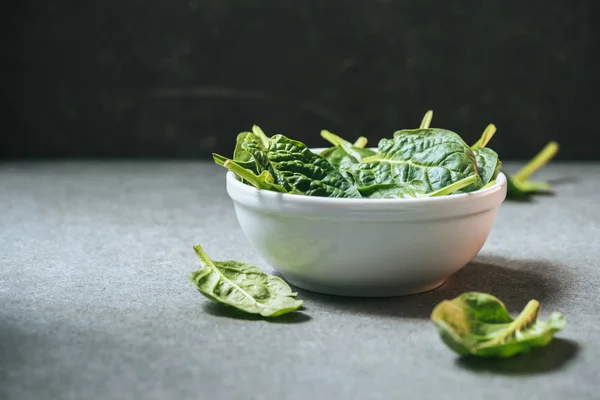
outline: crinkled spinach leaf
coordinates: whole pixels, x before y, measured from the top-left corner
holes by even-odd
[[[474,153],[458,134],[448,130],[433,128],[404,130],[395,132],[392,139],[382,139],[379,143],[377,154],[371,157],[363,158],[362,163],[354,165],[347,170],[352,176],[357,187],[362,187],[380,184],[397,184],[401,186],[406,183],[418,181],[427,188],[427,192],[441,189],[472,175],[479,177]],[[463,189],[465,191],[477,190],[483,186],[481,179],[476,179],[474,183]]]
[[[530,351],[534,347],[547,345],[552,339],[554,334],[565,326],[565,321],[561,313],[556,312],[551,314],[548,320],[543,322],[538,320],[540,305],[536,300],[531,300],[517,318],[513,319],[502,302],[494,296],[485,293],[467,292],[451,300],[446,300],[437,305],[433,311],[431,317],[436,326],[442,339],[452,350],[461,355],[472,355],[476,356],[505,358]]]
[[[233,155],[233,161],[256,174],[258,174],[258,170],[253,156],[242,147],[243,142],[247,139],[249,135],[253,135],[263,143],[268,143],[268,138],[258,126],[254,125],[251,132],[242,132],[237,135],[236,144]],[[217,162],[217,158],[214,159],[218,164],[223,166],[224,162],[221,163]],[[244,179],[240,177],[241,181],[247,183]],[[225,158],[220,156],[218,157]]]
[[[293,140],[278,134],[268,139],[268,146],[264,146],[263,142],[254,135],[249,135],[241,146],[254,157],[259,172],[267,171],[274,177],[275,183],[282,186],[287,192],[295,194],[303,194],[311,196],[334,197],[344,197],[348,198],[361,197],[357,189],[321,155],[313,153],[308,147],[301,142]]]
[[[280,278],[266,274],[254,266],[236,261],[215,261],[210,259],[199,244],[194,249],[202,264],[202,269],[191,274],[190,279],[200,293],[213,301],[227,305],[252,314],[259,314],[266,317],[274,317],[294,311],[301,307],[303,303],[301,300],[296,299],[297,294]]]

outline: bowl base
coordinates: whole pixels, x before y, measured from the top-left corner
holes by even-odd
[[[376,287],[345,287],[324,285],[295,278],[290,279],[287,275],[283,275],[284,279],[293,286],[305,290],[322,294],[349,297],[397,297],[417,294],[436,289],[445,283],[447,278],[434,283],[422,285],[404,285]]]

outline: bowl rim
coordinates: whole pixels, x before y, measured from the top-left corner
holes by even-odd
[[[499,172],[494,185],[471,192],[435,197],[413,198],[385,199],[351,198],[339,198],[315,196],[308,196],[304,195],[278,192],[256,188],[253,186],[245,184],[238,180],[232,171],[227,171],[226,178],[228,189],[232,189],[247,196],[259,196],[266,200],[271,199],[301,206],[320,205],[363,207],[368,208],[379,205],[384,205],[388,207],[396,205],[409,205],[413,206],[444,203],[449,204],[461,203],[467,201],[471,201],[492,196],[506,189],[507,183],[507,177],[503,172]],[[316,152],[324,150],[326,148],[310,148],[311,151]]]
[[[311,196],[288,193],[283,193],[262,189],[258,189],[253,186],[243,183],[237,179],[232,171],[227,171],[226,178],[229,185],[236,190],[242,191],[249,195],[258,195],[270,198],[278,198],[283,201],[306,205],[313,204],[351,205],[354,206],[367,205],[372,206],[378,204],[394,205],[406,204],[417,205],[422,204],[445,203],[451,203],[477,199],[483,197],[488,197],[502,190],[507,185],[507,179],[505,173],[499,172],[495,184],[489,187],[466,193],[453,194],[444,196],[416,198],[380,199],[358,198],[339,198],[315,196]]]

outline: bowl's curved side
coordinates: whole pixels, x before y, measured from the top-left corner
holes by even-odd
[[[381,200],[367,199],[336,199],[284,194],[256,189],[239,181],[230,171],[227,176],[227,192],[233,201],[238,221],[245,236],[261,257],[284,276],[290,283],[303,289],[336,295],[357,296],[388,296],[418,293],[438,286],[467,263],[480,251],[492,230],[499,207],[506,197],[506,177],[500,173],[495,186],[472,193],[433,198]]]
[[[316,217],[334,221],[345,221],[349,220],[366,221],[378,220],[383,221],[410,221],[457,217],[458,216],[483,212],[502,203],[506,197],[507,183],[505,175],[500,173],[494,186],[475,192],[428,198],[402,199],[355,199],[318,197],[290,194],[284,194],[266,190],[260,190],[239,181],[233,173],[228,171],[226,181],[227,192],[234,202],[238,203],[262,213],[278,213],[290,216],[306,216],[312,218]]]
[[[287,215],[266,212],[262,213],[238,203],[234,203],[239,223],[245,236],[261,257],[293,284],[301,288],[329,294],[356,296],[384,296],[408,294],[427,290],[438,285],[469,262],[482,248],[490,233],[494,224],[498,208],[493,207],[483,212],[438,220],[399,221],[329,220],[316,217]]]

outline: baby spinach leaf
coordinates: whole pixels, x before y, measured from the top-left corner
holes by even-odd
[[[255,160],[250,153],[243,149],[242,145],[245,140],[250,136],[254,135],[257,139],[264,143],[268,142],[268,137],[264,133],[258,126],[254,125],[251,132],[242,132],[238,134],[236,140],[236,144],[233,155],[233,160],[245,168],[250,170],[256,174],[258,173]],[[247,183],[244,179],[240,177],[243,182]]]
[[[248,164],[255,167],[255,163],[250,161],[245,163],[233,161],[217,154],[213,154],[213,158],[216,163],[228,169],[236,174],[242,181],[250,184],[259,189],[268,190],[285,193],[287,192],[285,188],[275,183],[274,177],[267,171],[263,171],[258,175],[250,168],[245,166]]]
[[[357,188],[363,197],[383,199],[406,198],[415,198],[432,197],[449,195],[462,189],[476,182],[479,178],[474,174],[457,182],[453,183],[446,187],[427,193],[427,186],[421,181],[416,181],[400,185],[396,184],[378,184],[366,187]]]
[[[202,295],[216,302],[231,306],[243,311],[268,317],[276,317],[296,310],[302,306],[303,301],[296,299],[297,293],[292,292],[289,286],[280,278],[266,274],[254,266],[236,261],[214,261],[209,258],[200,245],[195,245],[194,249],[202,265],[202,269],[191,274],[190,280]]]
[[[487,185],[490,181],[495,180],[499,172],[501,167],[501,163],[497,153],[489,148],[482,147],[473,150],[476,159],[477,167],[478,172],[484,185]]]
[[[548,320],[544,322],[538,320],[540,305],[538,301],[532,299],[516,319],[512,318],[501,301],[495,297],[485,293],[467,292],[451,300],[446,300],[437,305],[430,316],[437,327],[441,338],[447,346],[460,355],[472,355],[476,356],[505,358],[530,351],[534,347],[547,345],[552,339],[554,334],[563,328],[566,322],[561,314],[556,312],[551,314]]]
[[[265,134],[261,128],[254,124],[252,130],[254,135],[258,138],[264,147],[268,147],[269,143],[269,137]]]
[[[233,155],[233,160],[239,162],[246,162],[253,161],[252,155],[242,148],[242,144],[248,135],[252,135],[252,132],[242,132],[237,135],[236,144]]]
[[[512,176],[507,176],[507,199],[524,199],[536,193],[548,193],[552,191],[551,187],[548,182],[530,181],[529,179],[533,174],[549,162],[555,156],[559,149],[559,144],[553,141],[547,144],[537,155],[520,170]]]
[[[434,128],[403,130],[395,132],[392,139],[382,139],[379,143],[377,155],[363,158],[362,163],[355,165],[348,169],[358,187],[363,187],[378,184],[396,184],[401,185],[408,182],[418,181],[427,186],[427,192],[433,191],[444,188],[469,176],[475,175],[479,178],[474,153],[458,134],[448,130]],[[469,191],[480,189],[483,185],[481,179],[476,179],[474,183],[462,190]]]
[[[489,124],[484,131],[480,139],[476,143],[471,146],[475,155],[478,173],[481,177],[484,186],[496,179],[501,167],[501,163],[497,153],[491,149],[485,147],[491,139],[496,131],[495,125]]]
[[[305,145],[301,142],[290,139],[279,134],[268,139],[268,146],[264,146],[262,142],[254,136],[248,136],[241,146],[253,156],[256,161],[259,171],[267,171],[275,178],[275,183],[282,186],[287,192],[295,194],[303,194],[311,196],[334,197],[361,197],[357,189],[343,176],[322,156],[314,153]]]

